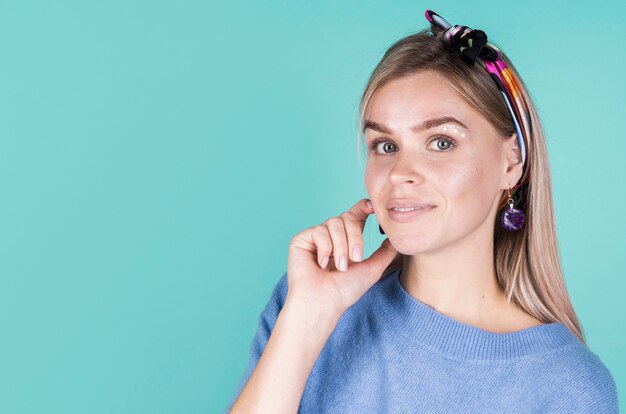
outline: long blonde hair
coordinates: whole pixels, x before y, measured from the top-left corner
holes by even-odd
[[[503,59],[520,81],[521,91],[529,105],[532,127],[529,140],[526,144],[528,152],[527,163],[518,191],[520,198],[515,207],[523,210],[526,216],[526,224],[516,232],[505,231],[497,221],[494,233],[494,255],[498,286],[505,292],[508,301],[512,301],[543,323],[562,322],[585,345],[585,338],[569,297],[563,276],[558,247],[552,192],[551,175],[544,133],[536,108],[526,87],[517,71],[506,55],[502,53]],[[357,146],[360,150],[363,143],[362,132],[366,110],[375,91],[391,80],[428,70],[435,71],[449,81],[450,85],[486,118],[505,139],[515,132],[514,124],[503,97],[488,73],[477,63],[473,66],[469,66],[453,53],[437,29],[425,29],[398,40],[388,49],[370,77],[362,96],[359,111]],[[399,253],[384,271],[384,275],[401,268],[405,256]],[[503,190],[496,221],[502,209],[506,206],[507,194]]]

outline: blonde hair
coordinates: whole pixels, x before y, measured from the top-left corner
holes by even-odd
[[[530,111],[532,127],[527,145],[528,157],[518,191],[520,198],[516,208],[521,208],[526,216],[526,222],[520,230],[513,232],[505,231],[498,221],[502,208],[506,206],[507,195],[504,190],[496,218],[494,236],[494,258],[498,284],[505,293],[508,301],[513,301],[528,313],[544,323],[561,322],[585,345],[585,338],[569,297],[562,271],[557,240],[552,193],[551,175],[544,133],[536,108],[526,87],[517,71],[506,55],[502,52],[502,58],[517,77]],[[357,145],[359,149],[363,142],[362,134],[365,114],[374,92],[391,80],[428,70],[434,71],[447,79],[452,87],[487,119],[504,138],[510,137],[515,131],[513,121],[504,99],[494,82],[484,68],[477,63],[473,66],[468,65],[452,52],[437,28],[424,30],[407,36],[394,43],[386,52],[369,79],[360,101]],[[385,275],[402,267],[404,255],[399,253],[384,271]]]

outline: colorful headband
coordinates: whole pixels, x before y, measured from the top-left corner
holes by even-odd
[[[476,61],[488,72],[502,94],[512,117],[517,135],[522,156],[523,167],[526,166],[527,151],[525,143],[529,140],[532,125],[528,106],[521,92],[520,83],[514,74],[502,59],[500,50],[492,44],[488,43],[486,34],[481,30],[475,30],[465,26],[457,25],[453,26],[432,10],[426,10],[425,16],[432,25],[444,30],[444,37],[449,43],[452,48],[468,65],[473,66]],[[520,187],[521,183],[514,187]]]

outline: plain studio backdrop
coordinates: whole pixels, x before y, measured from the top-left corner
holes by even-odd
[[[626,141],[624,137],[626,4],[622,0],[585,2],[423,1],[229,1],[1,1],[0,5],[0,329],[0,413],[215,413],[224,408],[243,372],[259,314],[287,265],[288,242],[297,233],[342,212],[366,195],[356,143],[358,101],[368,77],[387,48],[399,38],[427,27],[424,11],[431,8],[453,23],[484,30],[510,56],[530,90],[545,125],[550,155],[559,241],[567,286],[591,348],[613,372],[622,402],[626,400],[625,209]],[[372,216],[365,229],[366,257],[384,240]]]

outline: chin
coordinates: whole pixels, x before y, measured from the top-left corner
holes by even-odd
[[[413,234],[386,234],[396,251],[404,255],[415,255],[427,252],[434,248],[433,241],[429,238]]]

